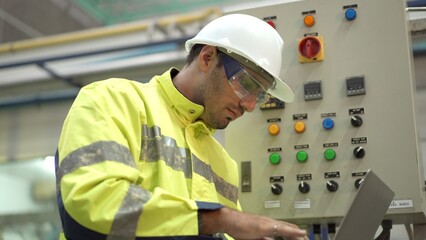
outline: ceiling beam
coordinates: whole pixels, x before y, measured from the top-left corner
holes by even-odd
[[[41,37],[45,35],[44,34],[22,21],[18,18],[4,10],[0,8],[0,19],[8,23],[26,35],[31,38]]]

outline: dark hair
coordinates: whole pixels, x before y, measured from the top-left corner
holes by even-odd
[[[186,62],[187,65],[191,64],[194,60],[200,53],[203,47],[207,45],[204,44],[195,44],[191,49],[187,57]],[[222,65],[221,57],[219,57],[217,67],[221,67]],[[218,55],[223,54],[225,53],[223,53],[218,50]]]
[[[198,56],[202,49],[205,45],[203,44],[195,44],[191,49],[187,57],[186,62],[188,65],[192,63],[193,60],[194,62],[194,59]]]

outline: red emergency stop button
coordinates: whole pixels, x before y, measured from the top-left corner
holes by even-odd
[[[304,57],[310,59],[314,58],[317,56],[321,49],[321,44],[319,40],[317,38],[313,37],[306,37],[300,41],[299,46],[299,53]]]
[[[324,61],[324,51],[323,46],[324,42],[322,37],[320,36],[307,36],[299,40],[298,48],[299,56],[299,61],[303,63],[310,62]]]

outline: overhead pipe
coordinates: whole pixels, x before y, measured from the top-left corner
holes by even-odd
[[[133,49],[140,48],[155,48],[157,52],[162,52],[161,47],[170,51],[172,45],[174,46],[173,50],[177,49],[175,45],[183,43],[191,37],[194,37],[192,36],[170,40],[156,42],[140,44],[122,47],[111,47],[107,49],[96,50],[79,53],[68,54],[59,56],[42,58],[42,59],[31,60],[27,60],[2,64],[0,62],[0,69],[23,66],[26,65],[37,64],[37,65],[55,61],[84,57],[107,53],[116,52]]]
[[[197,21],[207,21],[211,18],[215,18],[221,15],[221,11],[217,8],[211,8],[200,13],[188,15],[170,16],[155,20],[146,21],[142,23],[136,22],[117,26],[71,33],[36,39],[20,41],[12,43],[0,45],[0,56],[3,54],[13,53],[18,51],[63,44],[86,40],[96,39],[144,31],[150,31],[154,23],[155,27],[165,29],[171,26],[182,26],[189,23]],[[61,79],[74,86],[78,87],[72,78],[68,77],[62,76],[53,70],[49,68],[46,64],[54,61],[84,57],[139,48],[148,48],[145,54],[149,53],[158,52],[170,51],[171,45],[174,50],[181,44],[186,41],[189,37],[180,38],[150,43],[136,44],[129,46],[111,47],[107,49],[86,51],[87,52],[72,53],[59,56],[47,57],[41,59],[29,60],[23,60],[16,62],[11,62],[0,64],[0,69],[30,65],[34,64],[49,74],[52,78]]]
[[[0,44],[0,54],[9,53],[36,48],[56,45],[69,43],[79,41],[96,39],[106,37],[119,35],[136,32],[144,31],[148,30],[152,23],[152,21],[144,21],[142,22],[134,22],[110,27],[106,27],[81,31],[77,32],[68,33],[45,37]],[[198,21],[207,19],[213,15],[217,17],[223,14],[219,8],[209,8],[203,12],[194,14],[160,18],[159,20],[156,20],[156,24],[163,27],[167,26],[169,24],[186,24],[194,21]]]

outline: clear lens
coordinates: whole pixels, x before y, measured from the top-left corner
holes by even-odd
[[[269,95],[264,87],[249,73],[235,60],[229,56],[221,52],[220,54],[225,70],[227,76],[230,84],[234,91],[240,99],[245,98],[252,101],[256,100],[256,104],[261,104],[266,103],[269,99]]]
[[[269,96],[266,91],[259,82],[246,71],[243,68],[242,70],[229,79],[229,83],[239,98],[248,98],[252,99],[252,98],[256,100],[256,104],[261,104],[265,103],[269,100]]]

